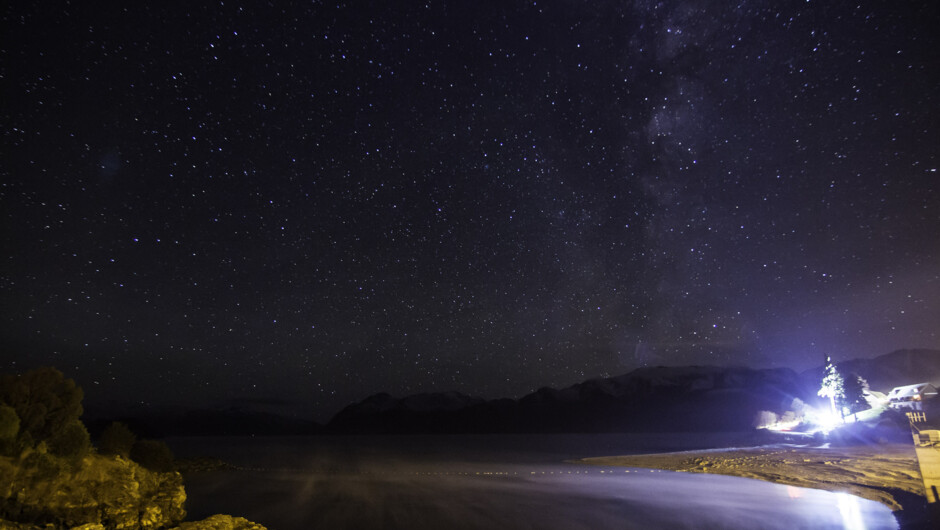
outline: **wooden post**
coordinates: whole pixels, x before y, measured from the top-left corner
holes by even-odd
[[[924,485],[927,504],[927,513],[932,521],[940,523],[940,432],[939,425],[934,425],[928,422],[927,413],[922,411],[914,411],[906,413],[910,423],[916,453]],[[933,423],[937,422],[932,417]]]

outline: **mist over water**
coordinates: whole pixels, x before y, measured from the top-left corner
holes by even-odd
[[[733,477],[570,464],[564,460],[592,456],[700,448],[718,440],[670,435],[633,436],[617,435],[246,438],[177,439],[170,441],[180,456],[216,455],[235,465],[238,470],[194,474],[186,477],[189,518],[201,518],[218,512],[240,515],[276,530],[322,528],[455,529],[496,528],[583,529],[618,528],[897,528],[897,522],[887,506],[848,495],[786,486]]]

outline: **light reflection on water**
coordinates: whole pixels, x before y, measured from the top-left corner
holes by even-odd
[[[848,530],[866,530],[860,506],[859,505],[860,498],[844,493],[837,493],[839,511],[842,518],[843,527]]]

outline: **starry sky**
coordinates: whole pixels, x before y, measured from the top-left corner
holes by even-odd
[[[903,347],[940,348],[940,55],[936,28],[940,17],[932,2],[711,1],[490,1],[226,2],[5,2],[0,33],[0,104],[2,253],[0,257],[0,371],[16,372],[51,363],[84,385],[89,406],[260,404],[323,420],[349,402],[383,390],[395,394],[454,390],[490,398],[519,396],[542,386],[560,386],[652,365],[729,364],[808,369],[830,354],[835,360],[879,355]]]

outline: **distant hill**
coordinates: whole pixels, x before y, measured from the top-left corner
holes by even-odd
[[[822,375],[822,366],[798,374],[790,369],[752,369],[740,367],[692,366],[642,368],[618,377],[593,379],[561,389],[542,388],[517,400],[503,399],[489,401],[456,393],[422,394],[401,398],[379,393],[343,409],[326,426],[326,431],[333,433],[466,433],[739,431],[750,430],[758,411],[782,412],[790,409],[795,398],[810,402],[820,401],[816,394]],[[851,360],[837,364],[841,374],[857,373],[868,380],[872,389],[885,392],[896,386],[926,381],[940,383],[940,350],[900,350],[876,358]]]
[[[382,392],[345,407],[325,426],[260,410],[255,402],[210,410],[175,409],[137,410],[120,418],[141,436],[198,435],[275,435],[333,433],[340,434],[608,432],[742,431],[751,429],[758,411],[789,411],[794,398],[818,403],[817,392],[823,369],[822,365],[798,374],[790,369],[759,369],[707,366],[641,368],[617,377],[593,379],[561,389],[544,387],[519,399],[486,400],[454,392],[416,394],[400,398]],[[885,392],[896,386],[925,382],[940,384],[940,350],[899,350],[876,358],[850,360],[836,364],[841,374],[857,373],[866,379],[873,390]],[[87,420],[90,431],[99,432],[111,420]]]
[[[110,419],[86,419],[90,432],[95,433],[99,432],[114,419],[124,422],[137,434],[144,437],[223,435],[281,435],[314,434],[319,433],[323,428],[313,421],[304,421],[275,414],[232,407],[220,410],[172,408],[140,411],[133,415]]]
[[[518,400],[505,399],[488,401],[455,393],[425,394],[398,399],[385,394],[378,394],[345,408],[328,423],[327,431],[337,433],[428,433],[527,432],[733,431],[750,429],[759,410],[786,410],[794,398],[803,394],[799,375],[788,369],[758,370],[740,367],[695,366],[644,368],[619,377],[591,380],[562,389],[543,388]]]
[[[394,433],[417,432],[461,432],[458,418],[472,408],[485,405],[485,400],[454,392],[417,394],[398,399],[386,393],[375,394],[362,401],[348,406],[338,413],[329,423],[329,430],[333,432],[354,433]]]
[[[872,390],[887,393],[894,387],[925,382],[930,382],[940,386],[940,350],[924,349],[903,349],[870,359],[855,359],[842,362],[836,362],[837,370],[844,375],[855,373],[866,379]],[[823,365],[800,374],[805,385],[816,384],[822,379]]]

